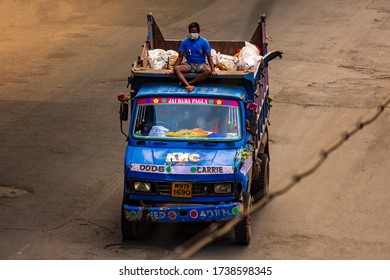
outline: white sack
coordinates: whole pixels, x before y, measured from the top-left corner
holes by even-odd
[[[217,65],[223,69],[225,69],[228,71],[236,71],[237,69],[237,65],[239,61],[239,60],[237,57],[218,53],[217,58]]]
[[[169,62],[170,58],[176,57],[177,59],[178,54],[176,51],[172,50],[168,50],[166,51],[162,49],[154,49],[148,51],[148,57],[149,63],[152,69],[157,70],[159,70],[166,69]]]
[[[239,61],[238,65],[240,70],[245,70],[254,71],[259,63],[262,61],[262,57],[259,53],[259,52],[258,48],[254,45],[248,42],[245,42],[245,45],[241,50],[239,54]]]

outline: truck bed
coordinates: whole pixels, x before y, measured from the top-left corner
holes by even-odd
[[[148,17],[148,37],[146,43],[150,49],[178,50],[182,40],[172,39],[165,39],[158,26],[153,16],[150,14]],[[227,41],[219,40],[209,40],[210,46],[218,52],[228,55],[233,55],[240,49],[245,45],[245,41],[239,41],[231,40]],[[266,42],[266,38],[264,30],[265,26],[265,15],[260,17],[258,25],[249,42],[257,46],[261,49],[260,56],[266,53],[265,47],[267,43]]]
[[[153,76],[157,75],[161,76],[165,76],[169,77],[168,71],[170,71],[169,69],[157,70],[155,70],[149,67],[133,67],[132,70],[133,74],[137,75],[138,76]],[[240,78],[251,73],[250,71],[246,70],[226,71],[218,71],[217,69],[218,76],[225,77],[229,77],[233,78],[236,77],[240,77]],[[191,76],[195,77],[197,75],[195,74],[186,74],[186,76],[191,77]]]
[[[137,61],[134,62],[132,69],[132,75],[146,75],[150,76],[157,75],[168,75],[167,70],[169,70],[169,64],[168,62],[167,69],[157,70],[150,67],[148,56],[148,51],[156,49],[169,50],[173,50],[178,51],[180,45],[183,40],[173,39],[165,39],[153,16],[151,14],[147,16],[148,32],[147,39],[142,47],[142,51]],[[219,40],[209,40],[210,46],[218,53],[226,55],[233,56],[241,49],[245,46],[245,41],[241,41],[231,40],[227,41]],[[266,38],[264,30],[265,26],[265,16],[261,16],[256,29],[250,41],[249,42],[257,46],[261,55],[266,54],[267,53]],[[228,77],[243,77],[250,72],[246,70],[240,70],[230,71],[220,70],[217,74]],[[256,70],[251,72],[257,72],[258,69],[254,69]]]

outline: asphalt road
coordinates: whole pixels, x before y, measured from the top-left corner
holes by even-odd
[[[250,40],[260,14],[267,14],[267,33],[272,39],[268,49],[279,49],[285,52],[283,59],[271,62],[270,79],[271,95],[275,98],[271,114],[271,191],[278,190],[291,180],[292,175],[307,169],[319,158],[319,152],[340,138],[343,132],[354,127],[357,121],[366,119],[374,114],[378,105],[390,96],[390,4],[387,0],[269,1],[185,1],[118,0],[54,1],[20,1],[2,0],[0,7],[0,259],[157,259],[166,257],[179,245],[200,231],[195,225],[170,225],[152,226],[138,241],[122,242],[120,231],[120,210],[125,142],[119,130],[117,93],[126,90],[126,80],[131,64],[139,54],[146,35],[146,14],[152,11],[166,38],[185,38],[188,22],[199,21],[205,38]],[[377,120],[352,137],[336,150],[314,174],[304,179],[285,195],[277,198],[254,215],[254,237],[249,247],[236,246],[232,232],[195,254],[194,259],[390,259],[390,111],[388,106]]]

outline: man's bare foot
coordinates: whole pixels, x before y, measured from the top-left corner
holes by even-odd
[[[192,86],[190,85],[186,87],[186,88],[188,92],[192,92],[195,88],[195,86]]]

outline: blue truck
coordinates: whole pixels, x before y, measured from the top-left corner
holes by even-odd
[[[179,87],[179,80],[171,77],[166,69],[153,70],[147,60],[148,51],[157,49],[170,50],[177,50],[182,40],[172,40],[164,38],[153,16],[150,13],[147,17],[147,38],[143,46],[142,53],[134,63],[128,80],[129,94],[120,98],[120,109],[121,131],[126,137],[127,143],[124,161],[124,186],[121,213],[121,226],[123,239],[135,239],[142,231],[142,226],[146,223],[178,223],[227,221],[236,217],[245,211],[250,211],[252,203],[266,194],[269,187],[270,158],[268,122],[271,108],[269,93],[268,62],[276,57],[281,57],[281,51],[268,52],[265,28],[265,15],[261,16],[250,42],[258,48],[262,58],[254,70],[218,71],[218,78],[210,78],[195,87],[194,91],[188,93],[184,87]],[[237,243],[246,245],[250,243],[252,231],[252,222],[251,215],[247,215],[235,228],[235,239]],[[218,52],[232,56],[245,46],[245,41],[210,41],[211,47]],[[126,134],[123,130],[123,121],[129,121],[129,128]],[[191,80],[196,74],[186,74],[186,78]]]

